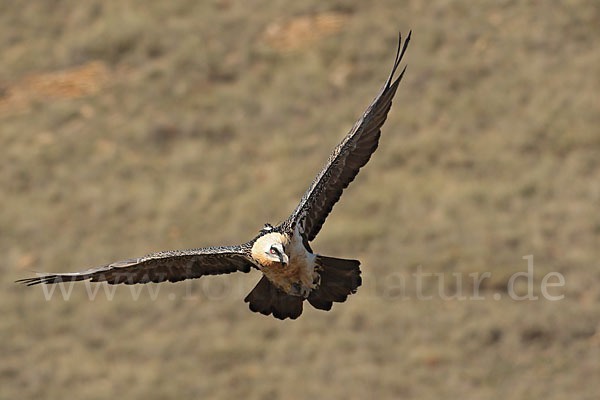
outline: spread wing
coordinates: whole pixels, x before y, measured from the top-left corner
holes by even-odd
[[[303,235],[305,241],[311,241],[315,238],[333,207],[340,197],[344,189],[352,182],[362,166],[366,164],[377,147],[380,135],[380,129],[385,121],[399,83],[406,69],[403,69],[398,78],[392,82],[393,76],[405,52],[411,36],[410,32],[403,45],[400,34],[397,53],[392,71],[380,92],[343,140],[331,153],[326,163],[303,196],[297,207],[290,217],[284,224],[291,226],[298,224],[299,230]]]
[[[169,281],[174,283],[185,279],[198,278],[204,275],[226,274],[238,271],[249,272],[254,265],[245,249],[248,243],[240,246],[218,247],[213,247],[197,249],[159,252],[138,258],[120,261],[106,265],[72,273],[51,273],[32,278],[28,278],[17,281],[29,286],[43,283],[48,284],[63,282],[86,280],[93,282],[107,282],[111,284],[123,283],[128,284]]]

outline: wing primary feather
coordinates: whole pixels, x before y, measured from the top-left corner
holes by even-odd
[[[403,45],[402,42],[402,35],[400,31],[399,36],[399,40],[396,54],[394,63],[391,74],[389,76],[383,88],[389,88],[394,74],[398,67],[404,55],[411,38],[412,31],[409,31]],[[396,81],[400,80],[403,74],[406,67],[405,67],[399,78]]]

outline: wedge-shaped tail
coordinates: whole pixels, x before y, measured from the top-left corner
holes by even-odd
[[[250,310],[266,315],[270,315],[272,313],[274,317],[282,320],[288,318],[295,319],[302,314],[304,298],[297,296],[292,296],[287,294],[273,285],[264,275],[247,297],[243,300],[249,303]]]
[[[335,258],[317,255],[315,260],[320,277],[319,287],[311,292],[307,299],[313,307],[323,310],[331,310],[333,302],[344,302],[350,294],[354,294],[361,283],[359,261]],[[284,319],[288,318],[295,319],[302,314],[304,298],[287,294],[273,285],[264,275],[255,287],[244,300],[252,311],[268,315],[273,314],[275,318]]]

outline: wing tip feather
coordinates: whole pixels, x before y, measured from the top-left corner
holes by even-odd
[[[26,278],[20,279],[15,281],[15,283],[22,284],[26,286],[32,286],[40,284],[55,284],[65,282],[69,282],[79,280],[75,277],[71,277],[71,279],[62,279],[66,277],[60,275],[52,274],[45,274],[47,275],[36,276],[38,277]]]
[[[392,70],[384,87],[387,89],[392,85],[392,80],[395,73],[400,63],[403,58],[406,51],[412,35],[412,30],[409,30],[408,34],[404,41],[402,41],[402,34],[400,31],[399,34],[397,52],[395,58]],[[406,69],[406,65],[403,70],[398,79],[395,80],[394,83],[399,82],[403,75]]]

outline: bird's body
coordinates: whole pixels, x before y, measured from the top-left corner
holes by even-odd
[[[306,298],[312,290],[316,288],[319,282],[319,273],[315,270],[316,266],[315,261],[316,256],[306,248],[302,242],[301,236],[297,229],[290,233],[270,232],[258,238],[253,245],[251,255],[258,265],[260,269],[273,285],[290,295],[301,296]],[[286,264],[266,256],[265,250],[270,253],[270,249],[273,243],[281,243],[288,260]]]
[[[356,176],[360,168],[366,164],[378,145],[381,127],[385,121],[393,98],[404,71],[392,82],[393,76],[406,50],[410,37],[410,32],[403,45],[400,38],[393,69],[380,92],[351,130],[330,155],[325,165],[314,180],[289,218],[276,227],[267,224],[254,239],[241,245],[161,252],[72,273],[42,274],[38,277],[19,280],[27,285],[60,283],[66,281],[90,280],[94,282],[121,283],[129,284],[170,281],[174,282],[209,275],[231,273],[237,271],[248,272],[253,268],[261,270],[263,277],[245,299],[251,310],[267,315],[272,314],[278,319],[295,318],[301,315],[304,299],[317,309],[330,310],[333,302],[344,302],[349,294],[355,293],[361,282],[359,261],[336,258],[314,254],[308,243],[316,237],[328,215],[344,190]]]

